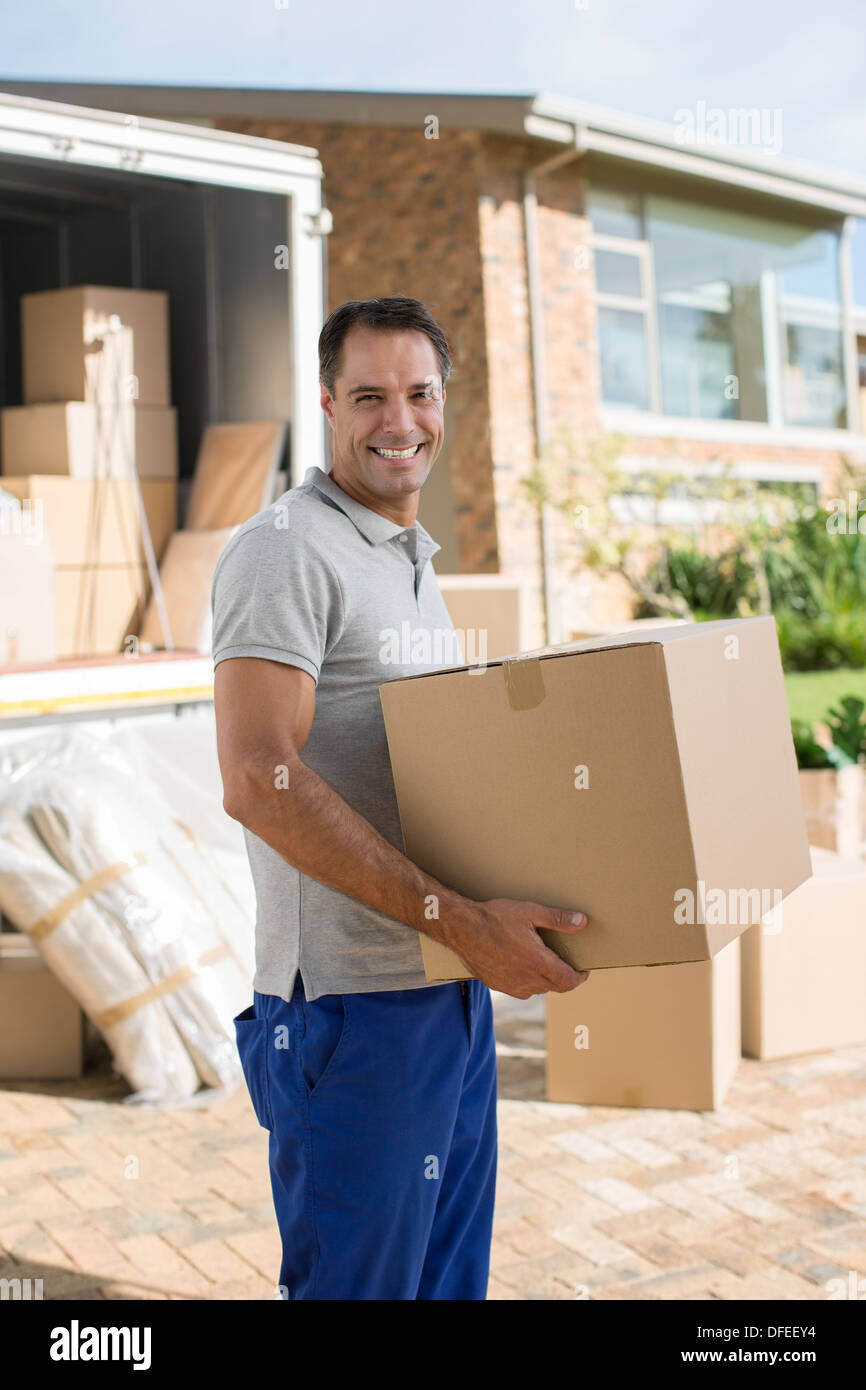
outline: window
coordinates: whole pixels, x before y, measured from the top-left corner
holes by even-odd
[[[603,398],[610,403],[645,410],[649,409],[646,332],[645,315],[641,312],[600,305],[598,311]]]
[[[838,238],[837,234],[824,231],[799,239],[796,259],[778,270],[779,304],[785,423],[790,424],[845,428],[847,415],[845,397]]]
[[[752,497],[764,517],[773,516],[776,497],[783,499],[797,498],[802,506],[819,505],[824,477],[819,466],[755,462],[736,464],[727,469],[721,466],[687,461],[680,458],[658,459],[626,455],[617,462],[625,475],[623,489],[607,498],[611,513],[616,521],[625,524],[699,529],[708,525],[720,524],[731,515],[731,504],[716,492],[715,483],[724,474],[732,481],[751,483],[758,490]],[[655,483],[657,473],[674,475],[674,480],[666,484],[664,496],[658,498]]]
[[[642,244],[604,234],[594,237],[596,296],[601,353],[602,388],[605,401],[618,405],[647,411],[655,406],[650,390],[651,374],[649,364],[651,333],[650,315],[651,291],[647,250]]]
[[[611,405],[645,411],[658,409],[650,358],[654,335],[652,321],[652,286],[648,249],[643,239],[643,225],[639,199],[612,191],[598,190],[591,194],[596,295],[603,399]]]
[[[708,419],[767,420],[764,361],[760,346],[761,304],[761,264],[750,219],[743,221],[725,210],[703,209],[673,198],[646,198],[648,236],[652,251],[658,306],[662,407],[663,414]]]
[[[625,194],[611,190],[593,187],[589,191],[590,214],[594,234],[636,240],[643,237],[641,202],[639,195]]]
[[[859,413],[859,424],[861,433],[866,433],[866,219],[850,219],[850,242],[851,295],[853,303],[850,313],[851,328],[855,335],[855,350]]]
[[[866,219],[852,219],[851,257],[852,269],[852,295],[853,303],[866,311]]]
[[[588,200],[595,258],[603,402],[692,419],[748,421],[827,428],[847,428],[840,266],[840,226],[803,226],[675,198],[591,188]],[[857,286],[857,250],[862,247],[862,291],[866,316],[866,230],[852,245],[853,279]]]

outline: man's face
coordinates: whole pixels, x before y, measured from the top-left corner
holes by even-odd
[[[425,333],[416,330],[384,331],[358,326],[351,329],[344,340],[340,370],[333,399],[323,385],[321,401],[334,433],[334,480],[347,483],[362,498],[386,502],[420,491],[440,453],[444,439],[444,392],[435,348]]]

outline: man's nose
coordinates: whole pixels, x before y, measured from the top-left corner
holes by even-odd
[[[383,417],[383,427],[385,431],[396,436],[410,435],[415,429],[414,415],[408,402],[404,400],[386,402]]]

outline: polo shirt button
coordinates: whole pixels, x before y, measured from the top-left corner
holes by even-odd
[[[403,543],[408,543],[408,536],[404,533],[399,534],[399,540]]]

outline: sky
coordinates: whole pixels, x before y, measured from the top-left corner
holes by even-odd
[[[85,81],[348,90],[556,94],[675,124],[681,111],[759,107],[778,133],[773,142],[783,159],[802,160],[866,177],[866,0],[561,0],[423,0],[217,0],[0,0],[0,79]]]

